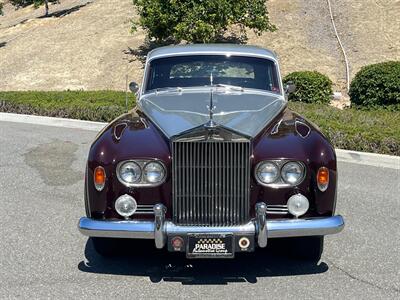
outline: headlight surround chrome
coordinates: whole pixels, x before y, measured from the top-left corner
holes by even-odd
[[[161,182],[164,180],[166,173],[164,166],[159,162],[155,161],[150,161],[152,162],[149,162],[144,166],[143,175],[145,181],[152,184],[156,184]]]
[[[134,185],[136,183],[140,182],[142,175],[142,170],[139,164],[134,161],[125,161],[127,162],[123,162],[118,166],[117,171],[117,176],[120,182],[128,186]]]
[[[281,170],[281,175],[284,181],[289,184],[292,185],[297,185],[301,182],[304,177],[304,167],[301,163],[293,161],[291,161],[284,164]]]
[[[304,179],[306,174],[306,169],[304,163],[299,161],[293,161],[284,159],[280,160],[276,159],[277,160],[267,160],[259,162],[254,169],[254,174],[255,178],[259,184],[270,187],[275,188],[293,186],[299,185]],[[262,174],[263,167],[265,171],[269,171],[270,175],[267,181]],[[276,177],[273,170],[275,170],[273,166],[276,166],[278,175],[277,173]]]
[[[280,171],[278,166],[273,162],[269,161],[263,161],[256,166],[256,170],[255,173],[258,180],[265,184],[269,184],[273,183],[278,179],[280,175]]]
[[[152,187],[160,185],[165,182],[166,178],[166,170],[165,166],[161,161],[153,159],[139,159],[137,160],[133,160],[121,161],[117,166],[116,171],[117,177],[120,182],[126,186],[131,187]],[[127,172],[131,179],[127,178],[127,176],[123,174]],[[134,177],[133,172],[135,175]]]

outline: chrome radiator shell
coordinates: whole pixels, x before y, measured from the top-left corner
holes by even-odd
[[[212,226],[228,226],[247,223],[250,219],[249,213],[250,205],[250,141],[244,138],[234,139],[226,139],[219,137],[215,138],[199,138],[179,139],[172,141],[172,161],[173,197],[173,219],[176,224],[183,225]]]

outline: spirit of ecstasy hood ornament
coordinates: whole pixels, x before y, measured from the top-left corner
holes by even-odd
[[[209,128],[214,128],[218,125],[214,122],[213,117],[214,111],[216,107],[213,103],[213,75],[211,71],[210,78],[210,84],[211,88],[210,93],[210,104],[206,106],[209,111],[209,120],[205,125],[204,123],[204,127]]]

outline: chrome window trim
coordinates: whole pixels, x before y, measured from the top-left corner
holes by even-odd
[[[261,160],[263,161],[258,162],[254,168],[253,174],[258,184],[259,184],[266,187],[276,188],[295,187],[301,184],[304,180],[306,176],[307,172],[305,165],[302,161],[284,159],[282,160]],[[286,164],[290,162],[294,162],[298,163],[302,166],[303,170],[303,175],[301,179],[297,184],[293,185],[284,181],[281,174],[282,167]],[[257,170],[260,165],[265,162],[269,162],[273,163],[277,165],[279,169],[279,173],[278,180],[280,181],[276,181],[272,183],[264,183],[260,181],[257,175]]]
[[[140,90],[138,94],[139,98],[137,102],[140,107],[141,101],[141,96],[145,94],[145,87],[148,79],[149,67],[150,63],[155,59],[171,57],[178,56],[205,55],[222,55],[220,56],[226,55],[233,56],[252,57],[266,59],[272,61],[275,65],[280,92],[275,94],[284,97],[283,84],[282,79],[279,62],[277,58],[266,54],[252,53],[251,50],[245,51],[225,51],[227,52],[209,50],[211,51],[202,50],[198,51],[175,51],[177,52],[172,51],[168,54],[152,55],[147,58],[144,69],[144,74]]]
[[[130,187],[156,187],[161,185],[166,182],[167,174],[167,169],[163,161],[162,161],[158,159],[132,159],[128,160],[125,160],[121,161],[117,164],[116,171],[116,175],[118,179],[119,182],[125,186]],[[140,181],[136,183],[128,183],[122,180],[120,176],[120,169],[123,164],[128,162],[132,162],[138,164],[142,172],[141,173]],[[146,165],[151,162],[156,162],[160,164],[163,168],[164,170],[164,177],[159,182],[155,183],[150,183],[145,181],[144,178],[144,169]]]

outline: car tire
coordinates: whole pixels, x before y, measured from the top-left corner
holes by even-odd
[[[302,237],[290,238],[289,241],[290,242],[289,249],[290,253],[294,258],[312,262],[318,262],[320,259],[323,252],[324,238],[323,236],[311,236],[307,237]]]
[[[124,249],[123,245],[122,245],[124,241],[120,239],[114,238],[107,238],[91,237],[90,239],[92,243],[94,250],[100,255],[104,257],[112,257],[116,256],[121,253],[121,249]]]

